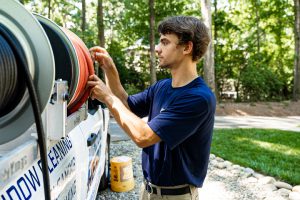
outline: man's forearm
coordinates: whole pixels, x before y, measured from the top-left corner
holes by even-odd
[[[154,144],[160,141],[160,139],[152,130],[145,121],[138,117],[134,114],[127,108],[123,104],[116,96],[110,96],[106,102],[105,102],[107,106],[117,122],[134,142],[140,147],[142,148],[153,145]]]
[[[129,107],[127,101],[128,95],[124,88],[123,87],[120,81],[119,75],[117,71],[115,70],[105,73],[106,77],[105,75],[107,85],[115,96],[119,98],[125,106],[129,109]]]

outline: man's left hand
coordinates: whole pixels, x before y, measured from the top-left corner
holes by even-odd
[[[90,75],[87,83],[87,87],[91,87],[90,98],[94,100],[95,99],[96,99],[104,103],[107,103],[111,97],[112,95],[111,91],[110,90],[100,78],[96,75]]]

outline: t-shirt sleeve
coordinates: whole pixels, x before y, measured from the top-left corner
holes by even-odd
[[[136,94],[134,95],[130,95],[127,100],[128,105],[131,111],[135,114],[140,117],[144,117],[148,115],[150,106],[151,97],[150,92],[151,92],[151,88],[149,88],[144,91]]]
[[[170,149],[174,148],[196,132],[197,130],[206,119],[208,114],[208,104],[205,99],[198,95],[186,95],[178,98],[172,103],[164,110],[154,118],[147,123],[150,127],[167,145]]]

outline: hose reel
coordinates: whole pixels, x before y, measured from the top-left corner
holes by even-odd
[[[68,113],[71,114],[77,110],[87,99],[89,95],[89,91],[84,89],[89,75],[94,74],[94,69],[92,60],[90,56],[89,51],[85,45],[77,35],[67,29],[60,27],[50,20],[40,15],[35,14],[35,16],[38,20],[44,29],[49,39],[54,54],[55,60],[55,80],[60,79],[68,81],[69,90],[70,96],[68,103]]]
[[[88,76],[94,73],[93,64],[89,54],[88,50],[84,44],[75,34],[68,30],[60,27],[50,20],[39,15],[33,15],[29,12],[17,1],[2,1],[0,9],[0,88],[0,145],[12,140],[24,133],[28,128],[34,124],[34,118],[29,100],[27,89],[24,87],[22,75],[18,69],[21,64],[28,66],[31,75],[40,101],[40,108],[43,112],[49,102],[52,94],[54,84],[54,80],[60,79],[68,81],[69,93],[68,110],[68,114],[75,112],[85,103],[89,95],[89,91],[85,87]]]
[[[54,80],[54,58],[49,41],[40,25],[34,17],[17,2],[13,1],[6,1],[1,3],[0,12],[0,25],[2,28],[1,35],[9,35],[10,37],[15,39],[13,45],[10,40],[5,42],[10,43],[10,48],[14,49],[17,42],[21,48],[19,49],[19,53],[14,52],[16,57],[23,57],[24,59],[23,64],[27,65],[34,82],[35,87],[39,97],[41,110],[44,110],[50,97]],[[15,105],[6,105],[12,107],[6,111],[1,111],[0,118],[0,144],[5,143],[17,137],[26,131],[34,122],[34,118],[29,100],[27,89],[22,96],[19,102],[16,102]],[[17,82],[21,81],[20,75],[17,81]],[[1,71],[2,77],[5,72]],[[7,30],[5,34],[3,30]],[[1,58],[3,59],[3,54]]]

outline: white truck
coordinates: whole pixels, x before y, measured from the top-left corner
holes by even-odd
[[[0,144],[0,200],[13,200],[44,199],[48,198],[44,191],[45,181],[43,174],[47,173],[50,180],[49,187],[51,199],[96,199],[98,188],[103,189],[108,186],[109,172],[109,151],[110,137],[108,133],[109,111],[91,100],[83,99],[77,100],[80,104],[77,109],[69,113],[70,99],[77,95],[88,91],[77,91],[82,77],[80,56],[70,38],[53,22],[41,16],[34,15],[26,10],[17,0],[0,0]],[[28,84],[23,78],[22,67],[26,65],[39,101],[40,113],[42,125],[45,152],[41,151],[41,146],[37,144],[41,139],[38,120],[33,113],[34,104]],[[43,155],[48,162],[46,169],[42,167],[42,159]],[[13,82],[16,86],[13,92],[10,86]],[[10,91],[18,96],[8,95]],[[13,76],[12,73],[18,73],[18,76]]]
[[[95,199],[100,184],[101,189],[107,187],[108,180],[109,146],[110,138],[107,133],[109,116],[106,109],[99,108],[94,114],[88,114],[86,120],[81,120],[78,112],[70,117],[74,119],[67,119],[68,123],[76,126],[65,137],[58,141],[52,142],[48,149],[47,155],[48,159],[48,169],[50,176],[51,199]],[[34,125],[31,128],[18,138],[10,142],[0,145],[0,200],[19,199],[44,199],[43,181],[40,158],[38,151],[36,136],[36,131]]]

